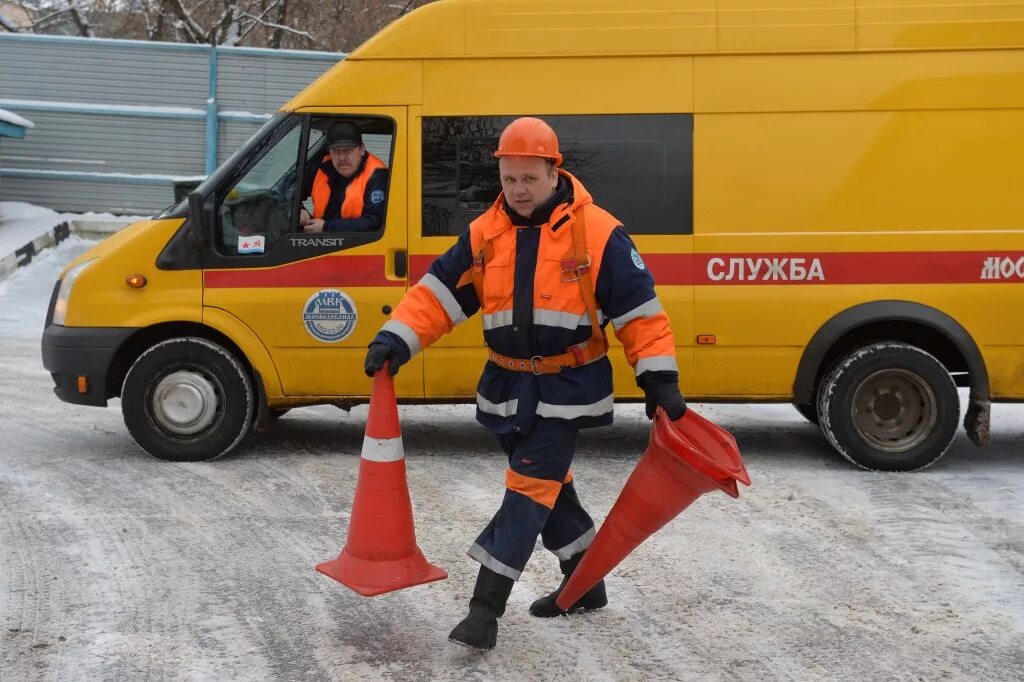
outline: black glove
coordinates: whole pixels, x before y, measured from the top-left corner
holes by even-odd
[[[657,407],[662,406],[670,420],[675,421],[681,418],[688,408],[676,381],[663,382],[651,382],[643,387],[645,393],[646,413],[649,419],[653,419]]]
[[[389,361],[389,371],[392,376],[397,374],[400,364],[391,347],[383,343],[371,343],[364,361],[364,371],[367,376],[372,378],[376,372],[382,369],[386,361]]]

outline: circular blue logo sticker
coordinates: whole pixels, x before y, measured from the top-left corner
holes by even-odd
[[[631,256],[633,263],[635,267],[641,270],[645,270],[645,263],[636,249],[631,249]]]
[[[354,301],[346,294],[338,290],[328,289],[316,292],[307,300],[303,310],[303,322],[309,334],[318,340],[327,343],[339,342],[350,336],[356,326],[358,316]]]
[[[370,197],[370,201],[374,204],[378,204],[384,201],[384,191],[378,189],[371,192]]]

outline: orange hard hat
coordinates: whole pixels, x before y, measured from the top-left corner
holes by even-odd
[[[505,128],[500,137],[497,149],[493,155],[499,158],[505,156],[531,156],[545,158],[553,160],[556,166],[561,166],[563,158],[559,151],[557,136],[552,128],[543,120],[533,117],[522,117],[513,121]]]

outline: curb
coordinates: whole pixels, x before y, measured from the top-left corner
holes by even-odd
[[[30,264],[35,256],[45,249],[58,245],[73,234],[89,238],[104,238],[130,224],[129,222],[76,219],[62,222],[47,231],[14,251],[0,258],[0,281],[4,280],[19,268]]]

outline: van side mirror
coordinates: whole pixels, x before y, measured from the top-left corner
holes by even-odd
[[[208,226],[207,214],[203,195],[198,192],[193,192],[188,195],[189,220],[190,228],[190,235],[192,244],[198,248],[202,248],[207,244]]]

